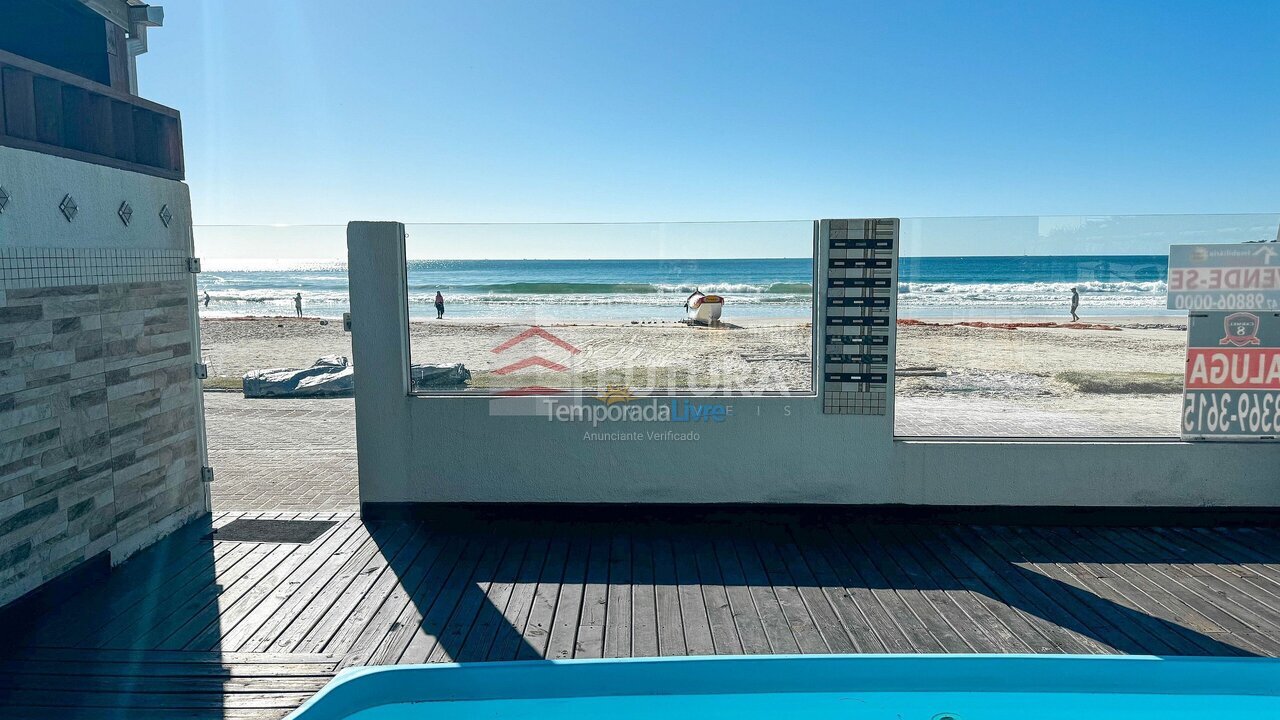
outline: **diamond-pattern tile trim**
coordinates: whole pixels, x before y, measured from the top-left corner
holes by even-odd
[[[78,211],[78,206],[72,195],[66,194],[58,207],[69,223],[73,221]]]
[[[3,213],[5,209],[8,205],[10,201],[10,196],[4,187],[0,186],[0,213]]]
[[[129,226],[133,215],[133,210],[128,201],[124,201],[118,209],[118,214],[125,226]]]
[[[173,216],[167,205],[163,205],[159,213],[159,217],[166,228],[170,225]]]

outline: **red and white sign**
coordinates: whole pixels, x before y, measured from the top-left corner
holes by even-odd
[[[1280,348],[1212,348],[1190,347],[1187,351],[1186,389],[1220,389],[1225,390],[1248,389],[1280,389]]]

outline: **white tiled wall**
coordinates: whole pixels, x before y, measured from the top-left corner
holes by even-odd
[[[187,254],[180,251],[166,250],[106,248],[56,248],[0,247],[0,289],[13,289],[77,285],[182,280],[187,276]]]

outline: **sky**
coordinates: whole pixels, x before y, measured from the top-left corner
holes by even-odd
[[[1280,2],[835,2],[474,2],[286,0],[167,0],[164,27],[150,31],[150,52],[138,60],[142,95],[182,111],[187,168],[196,225],[341,225],[354,218],[455,223],[799,220],[823,217],[895,217],[1273,212],[1280,209]],[[341,230],[196,230],[203,255],[328,257],[341,253]],[[557,257],[553,239],[496,239],[484,251],[494,257]],[[740,233],[743,256],[793,256],[792,239]],[[1024,241],[1011,239],[1003,251],[1016,252]],[[615,253],[637,253],[621,239]]]

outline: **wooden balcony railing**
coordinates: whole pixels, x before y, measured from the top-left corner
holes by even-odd
[[[177,111],[7,52],[0,51],[0,145],[39,152],[176,180],[185,179],[180,116]]]

